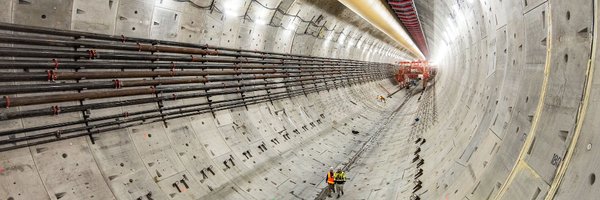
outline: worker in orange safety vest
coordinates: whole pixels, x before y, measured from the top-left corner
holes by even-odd
[[[334,193],[335,193],[335,186],[334,171],[332,166],[327,174],[326,179],[327,185],[328,183],[328,188],[329,192],[328,196],[331,197],[331,194]]]

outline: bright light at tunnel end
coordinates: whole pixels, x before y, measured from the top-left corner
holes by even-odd
[[[437,67],[441,67],[445,66],[442,64],[446,62],[444,62],[450,54],[450,48],[448,44],[446,43],[441,43],[443,44],[437,47],[429,60],[429,63],[434,66]]]

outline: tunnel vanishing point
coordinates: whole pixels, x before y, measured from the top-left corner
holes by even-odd
[[[595,69],[598,51],[598,0],[0,0],[0,200],[83,199],[155,200],[180,199],[335,199],[326,188],[326,175],[330,168],[344,170],[348,178],[341,199],[512,200],[589,200],[600,199],[600,184],[596,184],[596,173],[600,173],[600,129],[600,70]]]

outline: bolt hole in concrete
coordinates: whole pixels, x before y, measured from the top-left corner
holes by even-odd
[[[565,53],[564,58],[565,63],[568,62],[568,55],[566,54]]]
[[[62,156],[63,158],[67,158],[68,155],[65,153],[63,153]]]
[[[594,173],[592,173],[591,175],[590,173],[589,182],[590,180],[590,185],[593,185],[595,182],[595,178],[596,178]]]
[[[570,20],[570,11],[567,11],[566,15],[566,19],[569,20]]]
[[[46,15],[41,15],[42,20],[43,19],[46,19]]]

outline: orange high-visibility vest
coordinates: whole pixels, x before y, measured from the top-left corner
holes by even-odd
[[[327,175],[327,183],[330,184],[334,184],[334,178],[332,173],[330,172],[328,172]]]

